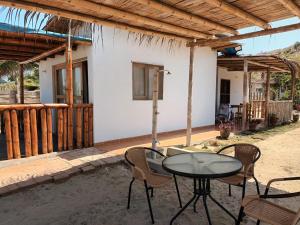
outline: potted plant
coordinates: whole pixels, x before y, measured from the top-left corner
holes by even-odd
[[[256,131],[257,127],[262,121],[261,119],[252,119],[249,123],[249,130],[252,131]]]
[[[221,122],[221,124],[219,126],[220,131],[220,135],[221,139],[228,139],[228,138],[230,135],[232,128],[232,123],[230,122]]]
[[[299,121],[299,114],[298,113],[294,113],[293,116],[293,122],[295,122],[295,123]]]
[[[275,113],[271,113],[269,117],[269,122],[271,127],[272,126],[273,127],[277,125],[278,119],[278,118]]]

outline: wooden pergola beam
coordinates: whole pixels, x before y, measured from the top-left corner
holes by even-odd
[[[150,8],[152,8],[164,13],[167,13],[175,17],[203,26],[220,31],[231,34],[238,34],[237,30],[231,27],[212,21],[212,20],[189,13],[169,5],[152,0],[134,0],[134,2],[141,4]]]
[[[278,67],[262,63],[253,61],[251,60],[247,60],[249,64],[257,65],[263,67],[267,68],[271,68],[280,72],[291,72],[291,71],[283,69],[283,68]]]
[[[98,3],[92,2],[85,0],[67,0],[68,4],[73,11],[79,12],[83,12],[87,15],[91,11],[95,13],[95,17],[97,14],[111,16],[124,20],[127,20],[135,23],[139,23],[154,27],[165,30],[167,32],[176,33],[181,35],[195,38],[200,39],[210,39],[214,37],[213,36],[205,33],[190,29],[171,24],[143,16],[118,9],[114,8]],[[66,0],[56,0],[59,2],[66,3]],[[59,7],[59,4],[56,5]]]
[[[21,64],[27,64],[33,62],[35,62],[52,55],[65,50],[66,48],[66,44],[64,44],[58,47],[42,53],[27,60],[22,62],[19,63]]]
[[[18,46],[31,46],[32,48],[36,48],[49,49],[49,48],[57,46],[57,45],[50,43],[48,43],[44,42],[44,43],[36,41],[20,39],[17,39],[5,37],[0,37],[0,40],[1,44],[15,45]]]
[[[215,44],[219,42],[233,41],[240,40],[257,37],[262,36],[275,34],[280,33],[282,33],[295,30],[300,29],[300,23],[296,23],[298,24],[294,24],[271,29],[267,30],[263,30],[249,33],[238,35],[228,37],[220,38],[213,40],[199,40],[195,43],[192,42],[187,45],[188,46],[194,45],[201,46],[209,46],[213,44]]]
[[[269,29],[272,27],[267,22],[251,14],[246,11],[235,6],[223,0],[203,0],[207,3],[216,7],[218,7],[223,10],[229,13],[247,21],[254,25],[256,25],[264,29]]]
[[[290,0],[276,0],[279,2],[287,9],[296,16],[300,18],[300,8],[294,1]]]
[[[13,51],[20,53],[19,52],[23,53],[27,53],[38,54],[43,52],[46,50],[42,49],[35,48],[24,46],[17,46],[9,45],[5,45],[2,43],[0,43],[0,50],[4,50]]]
[[[1,50],[0,48],[0,55],[4,56],[8,55],[13,56],[20,56],[31,57],[35,55],[34,53],[22,52],[7,50]]]
[[[75,13],[64,9],[57,10],[57,8],[43,5],[34,3],[26,2],[17,0],[11,1],[13,0],[2,0],[0,5],[33,11],[38,11],[44,13],[66,18],[83,21],[89,23],[111,27],[124,30],[131,32],[139,33],[151,36],[157,36],[163,38],[167,38],[180,40],[187,41],[191,41],[191,39],[187,37],[163,32],[155,31],[148,29],[144,29],[126,24],[110,21],[92,16],[87,15],[79,13]]]

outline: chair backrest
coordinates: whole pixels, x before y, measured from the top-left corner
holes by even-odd
[[[297,225],[298,221],[299,223],[300,217],[300,207],[299,209],[291,225]]]
[[[133,174],[133,175],[136,179],[143,180],[143,178],[139,172],[140,171],[136,171],[135,167],[137,167],[142,170],[146,177],[151,173],[151,171],[147,162],[146,157],[146,148],[142,147],[134,147],[129,149],[128,149],[125,154],[125,158],[131,166]]]
[[[243,166],[244,169],[248,167],[250,164],[254,164],[260,157],[261,153],[258,147],[254,146],[255,145],[240,143],[242,144],[234,144],[235,154],[235,158],[239,159],[242,162]],[[253,176],[254,174],[254,166],[250,168],[249,168],[247,176]]]

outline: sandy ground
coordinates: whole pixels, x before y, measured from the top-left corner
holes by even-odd
[[[126,209],[128,186],[130,179],[130,171],[123,164],[100,169],[91,174],[78,175],[61,184],[47,184],[38,186],[0,199],[0,225],[44,225],[48,224],[55,225],[138,225],[151,224],[143,186],[138,183],[134,184],[132,195],[132,206],[130,210]],[[256,175],[260,183],[262,190],[269,179],[277,177],[292,176],[300,175],[300,128],[278,135],[257,143],[262,151],[262,157],[257,164]],[[169,186],[155,190],[155,195],[152,202],[157,225],[168,225],[172,216],[178,211],[178,203],[174,186],[170,184]],[[233,188],[233,197],[227,196],[227,186],[216,181],[212,181],[212,194],[236,215],[238,213],[241,194],[240,188]],[[203,206],[199,200],[198,206],[198,213],[194,213],[191,206],[182,214],[174,224],[186,225],[193,224],[207,224]],[[220,225],[233,225],[234,221],[216,206],[213,202],[208,201],[213,224]],[[183,202],[188,201],[192,195],[192,183],[190,179],[179,178],[179,187],[181,191]],[[272,191],[281,193],[283,192],[300,191],[300,182],[275,185]],[[276,201],[294,210],[300,209],[300,197],[287,200]],[[254,183],[250,182],[247,190],[248,194],[256,193]],[[246,218],[242,224],[254,225],[256,221]]]

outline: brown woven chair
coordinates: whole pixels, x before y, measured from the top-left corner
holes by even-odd
[[[153,172],[149,167],[146,158],[146,151],[148,150],[155,154],[156,153],[163,157],[165,157],[163,154],[153,149],[144,147],[136,147],[126,150],[125,157],[126,161],[130,164],[132,171],[132,179],[129,186],[128,200],[127,209],[131,208],[130,207],[131,191],[133,182],[136,180],[143,182],[145,188],[151,219],[154,225],[154,219],[150,200],[149,191],[151,191],[151,197],[153,197],[153,189],[164,186],[172,181],[172,176],[169,176]],[[182,207],[181,199],[175,175],[174,174],[174,179],[180,207]]]
[[[266,199],[271,198],[286,198],[300,196],[300,192],[289,193],[283,194],[275,194],[269,195],[268,192],[270,187],[273,182],[283,181],[300,180],[300,177],[290,177],[288,178],[283,178],[273,179],[268,182],[264,195],[252,196],[247,196],[243,199],[237,223],[239,225],[241,222],[244,214],[253,218],[257,220],[257,225],[262,221],[268,224],[275,225],[296,225],[300,220],[300,207],[297,213],[291,210],[271,202]]]
[[[240,144],[235,144],[229,145],[219,150],[217,153],[218,154],[222,153],[225,150],[229,148],[234,148],[234,157],[238,159],[242,162],[243,166],[243,167],[242,171],[237,174],[233,176],[228,177],[219,179],[218,180],[225,183],[229,185],[229,196],[231,196],[231,185],[242,187],[242,198],[244,198],[245,194],[247,181],[253,178],[255,181],[258,195],[260,192],[258,182],[255,176],[254,175],[254,170],[255,162],[260,158],[261,154],[259,148],[253,145],[249,144],[239,143]]]

